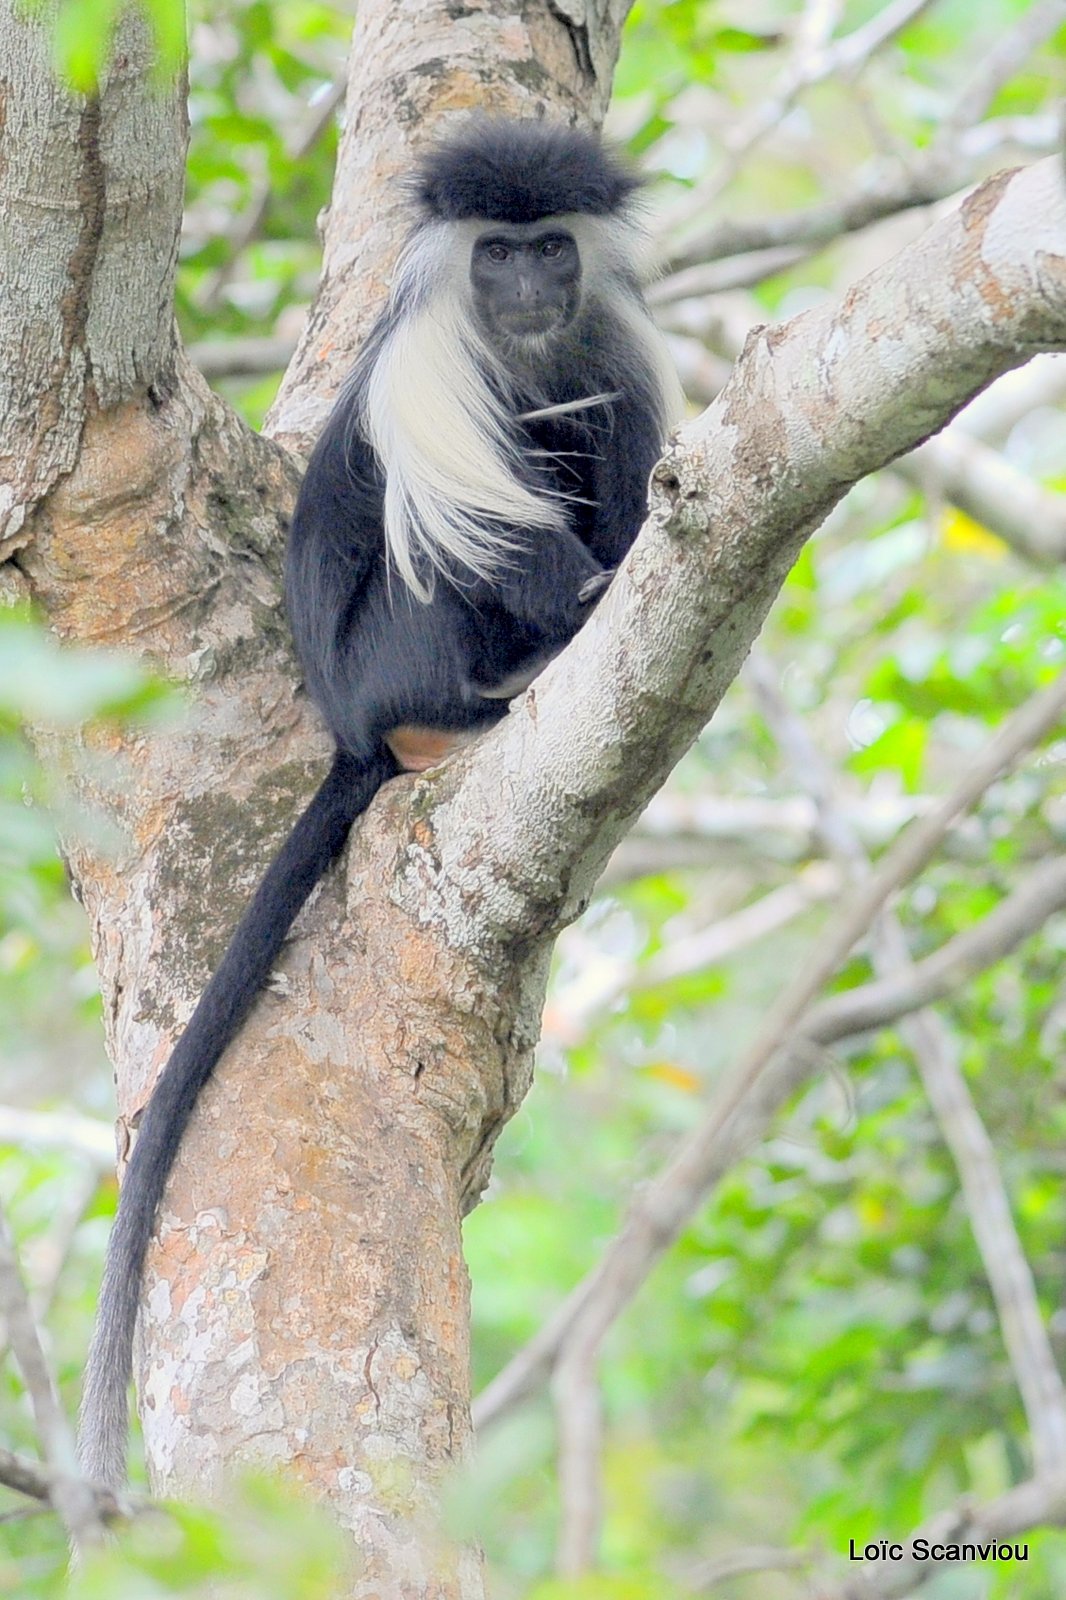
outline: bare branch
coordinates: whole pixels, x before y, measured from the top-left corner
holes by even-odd
[[[72,1431],[61,1409],[55,1384],[24,1289],[5,1215],[0,1210],[0,1315],[6,1325],[9,1342],[24,1378],[45,1457],[51,1470],[50,1500],[60,1514],[76,1549],[83,1549],[100,1541],[102,1526],[93,1489],[78,1475]]]
[[[906,1014],[947,997],[981,971],[998,962],[1039,929],[1051,915],[1066,908],[1066,860],[1050,860],[1042,863],[988,915],[919,963],[898,966],[874,982],[831,998],[820,1005],[804,1030],[824,1046],[890,1024]]]
[[[262,375],[285,369],[295,350],[297,341],[294,336],[289,338],[279,337],[205,340],[191,344],[188,348],[190,360],[208,380]]]
[[[796,265],[812,253],[807,246],[785,245],[731,255],[723,259],[714,259],[679,269],[650,286],[647,295],[648,302],[656,307],[687,298],[704,298],[737,289],[751,287]]]
[[[773,890],[738,911],[672,942],[645,962],[610,959],[582,961],[579,978],[556,994],[550,1015],[545,1018],[544,1037],[554,1037],[572,1046],[581,1040],[595,1021],[626,995],[650,989],[718,965],[790,923],[818,903],[838,893],[841,875],[832,867],[816,861],[801,871],[793,881]]]
[[[0,1446],[0,1484],[49,1506],[54,1506],[58,1485],[61,1479],[53,1470],[36,1461]],[[124,1498],[120,1501],[111,1491],[86,1484],[93,1500],[96,1517],[102,1524],[120,1515],[128,1515],[132,1507]]]
[[[945,200],[974,182],[986,169],[991,156],[1021,142],[1032,153],[1055,150],[1062,134],[1055,116],[995,119],[982,125],[980,119],[1000,88],[1066,19],[1064,0],[1042,0],[1001,40],[941,124],[933,144],[917,158],[887,164],[882,156],[861,171],[846,194],[799,211],[751,221],[723,221],[691,238],[674,254],[671,273],[656,292],[663,302],[692,291],[674,288],[674,276],[683,268],[693,268],[729,257],[792,247],[816,248],[899,212]],[[699,220],[760,140],[778,125],[802,91],[832,74],[857,72],[871,56],[926,8],[923,4],[901,0],[881,8],[868,24],[829,44],[816,32],[799,33],[793,58],[768,96],[748,111],[726,134],[727,159],[709,181],[687,197],[674,220],[675,231]]]
[[[1034,405],[1056,403],[1066,387],[1066,377],[1055,356],[1045,356],[1031,382],[1024,381],[1028,371],[1006,373],[948,428],[890,464],[889,471],[929,495],[940,495],[997,536],[1026,559],[1045,567],[1066,561],[1066,497],[1031,480],[976,436],[976,429],[1010,428],[1012,419],[1025,414],[1024,400]],[[685,388],[692,398],[708,404],[723,387],[719,370],[708,357],[700,366],[694,358],[684,363]],[[722,318],[718,325],[734,355],[742,348],[744,329],[739,318]],[[998,403],[988,398],[1008,379],[1015,380]],[[694,279],[707,269],[690,269]],[[757,314],[754,301],[750,303],[752,321]],[[968,415],[973,409],[976,427]],[[669,289],[671,279],[659,289]]]
[[[808,5],[797,31],[794,49],[771,92],[745,112],[728,132],[725,142],[726,158],[708,182],[700,186],[698,200],[705,207],[731,181],[752,149],[780,122],[803,92],[837,73],[855,74],[874,54],[926,9],[932,0],[891,0],[867,23],[837,41],[830,38],[839,16],[839,8],[824,2]]]
[[[932,859],[953,819],[975,802],[1000,773],[1056,728],[1066,709],[1066,676],[1019,709],[968,767],[959,783],[927,817],[920,819],[892,846],[869,879],[845,902],[811,960],[783,990],[756,1037],[715,1095],[703,1121],[681,1142],[672,1160],[638,1197],[625,1224],[599,1262],[528,1345],[482,1393],[475,1405],[475,1420],[481,1428],[524,1395],[570,1339],[599,1340],[711,1188],[764,1131],[775,1112],[814,1071],[824,1044],[823,1030],[807,1008],[899,886],[909,881]]]
[[[1066,1393],[1042,1318],[1032,1274],[1016,1230],[995,1151],[958,1064],[956,1048],[941,1017],[926,1010],[904,1023],[904,1036],[911,1047],[945,1141],[953,1155],[974,1233],[998,1312],[1004,1341],[1028,1420],[1035,1465],[1041,1474],[1066,1470]],[[903,928],[890,911],[871,930],[871,947],[880,981],[823,1003],[807,1031],[822,1042],[888,1021],[943,997],[977,971],[997,961],[1066,905],[1066,861],[1060,859],[1043,863],[989,915],[919,964],[912,963]],[[805,783],[819,807],[825,837],[833,853],[860,878],[869,872],[867,857],[836,803],[830,772],[799,719],[793,715],[764,659],[754,656],[748,669],[765,716],[788,755],[798,780]]]
[[[959,133],[978,124],[1002,87],[1022,68],[1032,53],[1066,23],[1066,3],[1062,0],[1039,0],[1020,15],[1018,22],[997,39],[995,50],[987,53],[972,83],[960,96],[942,123],[939,137],[949,141]]]
[[[1046,114],[1025,119],[1000,119],[963,132],[951,148],[943,138],[907,165],[879,156],[860,170],[844,192],[804,208],[760,218],[723,218],[689,238],[671,254],[670,270],[652,294],[658,304],[679,298],[672,285],[682,269],[696,269],[727,258],[757,259],[762,252],[818,249],[845,235],[858,232],[900,212],[931,206],[957,195],[977,181],[992,159],[1008,160],[1011,149],[1021,145],[1032,155],[1050,154],[1061,143],[1061,130],[1056,117]],[[707,210],[701,199],[698,205],[688,202],[695,223]]]
[[[736,857],[737,850],[787,864],[806,861],[824,850],[815,805],[807,795],[771,796],[736,796],[670,791],[655,796],[632,831],[612,857],[601,882],[619,883],[639,874],[640,863],[647,858],[652,871],[663,870],[663,864],[675,861],[697,865]],[[866,793],[841,800],[849,822],[867,848],[881,849],[916,817],[930,812],[936,799],[926,794]],[[944,848],[960,859],[983,859],[988,851],[982,829],[972,818],[961,818],[949,835]]]

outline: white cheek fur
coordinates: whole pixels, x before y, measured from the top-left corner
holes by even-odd
[[[434,572],[457,567],[490,581],[506,563],[513,542],[506,530],[559,529],[567,525],[566,495],[530,486],[516,423],[585,408],[609,397],[588,395],[518,414],[509,401],[517,387],[515,370],[476,327],[469,284],[470,250],[486,222],[478,221],[425,224],[413,234],[399,261],[383,339],[364,391],[360,423],[385,472],[384,531],[391,564],[414,595],[425,602],[432,596]],[[677,380],[662,341],[635,287],[638,231],[626,220],[578,216],[551,219],[572,232],[581,253],[586,295],[608,311],[640,362],[655,375],[660,393],[663,437],[676,419]],[[523,389],[528,388],[531,351],[523,348]],[[551,341],[546,339],[538,360],[551,363]]]

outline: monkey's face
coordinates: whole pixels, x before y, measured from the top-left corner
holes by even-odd
[[[496,225],[479,236],[473,246],[470,270],[475,312],[486,333],[497,344],[542,340],[565,329],[575,318],[580,304],[581,262],[576,240],[567,229],[551,223]]]

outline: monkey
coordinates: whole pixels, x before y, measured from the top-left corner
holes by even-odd
[[[83,1393],[79,1450],[86,1476],[112,1488],[124,1482],[132,1350],[144,1262],[164,1187],[200,1092],[248,1013],[301,908],[382,784],[404,771],[422,771],[508,713],[508,704],[571,639],[594,608],[645,519],[648,480],[682,404],[676,375],[641,294],[646,247],[633,202],[640,181],[592,135],[545,121],[473,118],[429,148],[408,178],[416,215],[396,265],[389,296],[314,447],[291,520],[285,563],[285,602],[305,686],[337,745],[331,766],[258,888],[149,1098],[127,1169],[110,1241]]]

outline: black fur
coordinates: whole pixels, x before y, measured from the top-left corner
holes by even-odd
[[[512,223],[528,223],[573,212],[604,216],[617,212],[640,182],[590,135],[552,123],[478,118],[431,150],[421,161],[415,179],[415,194],[428,215],[441,220],[483,218]]]
[[[427,603],[415,598],[390,568],[383,532],[384,474],[360,426],[363,396],[386,334],[407,311],[396,301],[383,313],[312,455],[295,510],[286,564],[286,604],[309,691],[338,745],[331,770],[264,879],[154,1090],[127,1172],[111,1241],[83,1398],[81,1456],[87,1475],[116,1487],[124,1475],[127,1388],[143,1264],[162,1191],[199,1093],[254,1002],[297,913],[380,785],[399,770],[384,737],[402,724],[473,731],[504,716],[507,700],[484,695],[560,650],[588,616],[592,597],[629,548],[644,518],[647,478],[661,450],[663,399],[647,353],[589,285],[587,306],[533,362],[534,373],[516,371],[508,398],[520,471],[535,488],[552,487],[570,496],[566,526],[556,531],[505,530],[513,543],[493,580],[454,570],[439,578]],[[586,136],[543,125],[478,124],[427,156],[418,178],[423,205],[438,219],[476,215],[523,222],[558,212],[608,213],[622,205],[634,182]],[[591,396],[607,396],[587,410],[522,423],[521,413]]]

